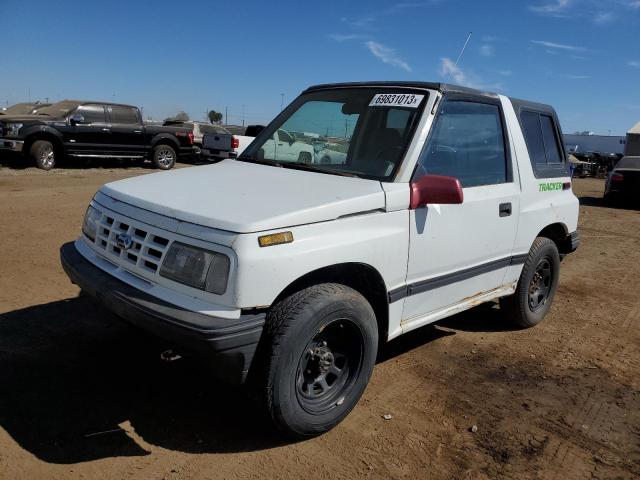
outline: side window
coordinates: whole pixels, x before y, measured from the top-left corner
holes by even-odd
[[[547,115],[540,115],[540,117],[545,148],[547,163],[561,163],[562,161],[560,150],[558,143],[554,125],[551,117]]]
[[[459,179],[463,187],[471,187],[504,183],[508,182],[507,161],[501,114],[498,105],[456,100],[443,102],[432,133],[421,155],[414,178],[418,178],[425,174],[433,174],[451,176]]]
[[[283,130],[278,130],[278,138],[280,142],[283,142],[290,143],[293,141],[292,137],[288,133]]]
[[[542,134],[542,130],[540,122],[540,115],[537,113],[527,111],[523,111],[521,114],[522,127],[530,158],[533,163],[537,165],[542,165],[546,164],[546,157],[545,146]]]
[[[520,120],[525,140],[536,178],[549,178],[562,176],[566,175],[565,164],[558,138],[559,134],[555,124],[555,119],[550,115],[544,113],[528,110],[521,110],[520,115]]]
[[[100,123],[105,123],[106,121],[104,109],[103,105],[85,105],[80,107],[74,112],[83,116],[85,120],[85,124]]]
[[[140,122],[137,109],[129,107],[116,106],[109,107],[111,122],[115,124],[139,124]]]

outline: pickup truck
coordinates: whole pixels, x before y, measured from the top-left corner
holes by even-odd
[[[134,106],[109,103],[66,100],[38,109],[35,115],[9,115],[0,117],[0,151],[7,150],[22,153],[32,159],[38,168],[46,170],[52,169],[61,157],[148,159],[158,168],[166,170],[173,167],[178,157],[194,154],[193,133],[187,128],[143,124],[140,109]]]
[[[337,425],[354,408],[372,375],[379,346],[406,333],[485,302],[500,300],[500,313],[518,329],[537,326],[549,312],[558,287],[561,258],[578,248],[578,201],[572,192],[558,117],[550,106],[448,84],[419,82],[376,82],[319,85],[306,90],[266,127],[240,157],[205,166],[147,175],[110,183],[100,188],[87,208],[80,238],[61,247],[61,263],[71,281],[119,317],[169,340],[176,348],[201,355],[219,379],[243,384],[262,402],[274,423],[285,433],[300,438],[320,434]],[[273,148],[274,136],[283,131],[297,131],[331,138],[347,150],[344,163],[311,163]]]
[[[202,156],[209,160],[219,160],[227,158],[234,158],[241,154],[248,146],[253,141],[255,137],[264,127],[259,125],[250,125],[247,127],[234,126],[218,127],[224,131],[212,132],[205,132],[203,139]]]

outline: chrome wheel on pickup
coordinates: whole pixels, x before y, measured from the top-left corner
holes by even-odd
[[[155,147],[153,151],[153,162],[156,167],[160,169],[166,170],[170,169],[175,165],[176,161],[176,152],[172,147],[168,145],[163,144]]]
[[[55,166],[56,160],[56,154],[54,146],[51,142],[44,140],[37,140],[32,145],[30,149],[30,157],[34,160],[37,167],[44,170],[50,170]]]
[[[273,421],[283,432],[295,437],[305,437],[317,435],[327,431],[339,423],[355,406],[365,389],[375,364],[378,342],[378,333],[376,317],[371,306],[361,294],[349,287],[332,282],[311,286],[289,296],[274,306],[268,316],[261,354],[254,362],[254,381]]]

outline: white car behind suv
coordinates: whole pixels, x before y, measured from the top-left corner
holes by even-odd
[[[291,436],[317,435],[337,425],[357,403],[372,373],[379,344],[483,302],[500,299],[501,308],[515,325],[523,328],[537,325],[550,310],[559,279],[560,259],[577,248],[578,202],[571,189],[558,119],[552,107],[445,84],[417,82],[377,82],[322,85],[307,89],[261,132],[237,160],[117,181],[101,187],[89,205],[80,238],[61,247],[61,262],[72,281],[122,318],[203,356],[223,380],[247,384],[264,402],[275,424]],[[280,134],[300,131],[332,139],[343,147],[347,157],[336,163],[309,163],[301,155],[307,148]]]

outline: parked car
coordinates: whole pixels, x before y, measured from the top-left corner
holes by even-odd
[[[171,169],[180,155],[192,155],[194,151],[193,133],[189,128],[143,124],[139,109],[134,106],[100,102],[65,100],[37,110],[36,115],[11,115],[0,117],[0,151],[9,150],[22,153],[33,160],[38,168],[46,170],[53,168],[60,157],[148,159],[159,169]]]
[[[315,153],[313,145],[305,142],[296,140],[296,138],[285,129],[280,128],[273,132],[271,136],[263,142],[260,148],[257,152],[257,158],[264,160],[274,160],[297,161],[301,163],[312,163]]]
[[[228,130],[221,126],[204,122],[190,121],[183,121],[169,120],[164,122],[164,126],[172,126],[188,128],[193,132],[193,139],[194,144],[198,149],[202,149],[203,143],[203,138],[205,134],[231,134]],[[196,151],[196,155],[200,152]]]
[[[263,401],[274,423],[287,434],[303,437],[324,433],[340,422],[356,406],[373,370],[379,345],[408,332],[482,303],[499,299],[504,314],[520,329],[540,324],[551,307],[558,284],[561,257],[578,248],[578,201],[572,192],[557,115],[552,107],[461,87],[421,82],[323,84],[307,89],[263,131],[238,159],[162,174],[141,176],[111,183],[100,188],[87,209],[80,238],[61,247],[61,263],[72,281],[120,317],[204,357],[220,379],[244,384]],[[348,157],[343,164],[306,163],[307,148],[286,134],[290,130],[335,137],[342,134]]]
[[[0,110],[0,116],[28,115],[37,113],[38,109],[39,110],[52,104],[47,103],[43,103],[37,102],[33,103],[30,102],[26,103],[19,103],[5,109]]]
[[[640,200],[640,156],[628,156],[622,158],[615,166],[613,170],[606,176],[604,200],[611,203],[619,201],[636,201]]]

